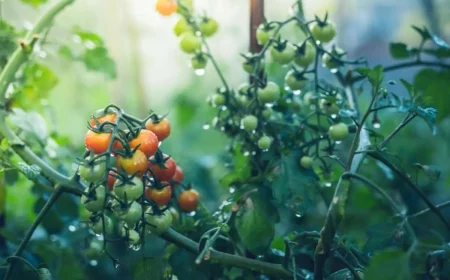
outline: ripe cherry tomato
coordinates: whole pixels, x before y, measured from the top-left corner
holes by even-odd
[[[164,164],[165,168],[163,168],[158,164],[150,162],[148,164],[152,171],[154,176],[159,180],[162,181],[168,181],[174,176],[176,169],[176,164],[175,160],[174,160],[167,155],[162,155],[165,160]],[[154,160],[154,156],[150,158],[150,160]],[[152,173],[149,172],[149,175],[152,176]]]
[[[164,16],[168,16],[172,14],[177,11],[177,5],[176,1],[172,0],[157,0],[155,8],[157,12]]]
[[[278,63],[282,65],[290,63],[294,58],[296,53],[294,48],[289,44],[285,44],[285,45],[280,47],[274,46],[271,47],[270,52],[271,55],[273,60]]]
[[[330,23],[331,22],[323,23],[319,23],[315,22],[311,27],[311,32],[314,38],[319,41],[325,43],[329,42],[334,38],[336,34],[336,30],[334,24]]]
[[[308,78],[307,80],[303,75],[292,70],[288,72],[285,78],[285,84],[292,90],[301,90],[305,88],[308,82]]]
[[[124,170],[128,175],[132,175],[137,172],[137,176],[140,177],[146,172],[148,164],[147,162],[147,158],[143,152],[137,149],[133,155],[129,157],[125,157],[120,155],[117,156],[116,166],[119,171],[120,171]]]
[[[181,193],[179,197],[178,198],[178,202],[180,209],[186,212],[191,212],[196,210],[198,206],[198,200],[200,197],[199,193],[197,191],[190,189],[192,190],[187,190]]]
[[[94,182],[99,182],[105,177],[106,167],[106,162],[103,160],[98,163],[94,162],[91,162],[86,165],[80,165],[78,172],[79,172],[80,177],[86,181],[91,183]]]
[[[141,197],[144,191],[143,190],[143,183],[141,179],[137,177],[135,177],[130,181],[125,183],[121,182],[123,181],[117,180],[114,186],[114,191],[117,196],[118,197],[123,200],[127,199],[128,202],[135,200]]]
[[[268,82],[264,88],[258,89],[257,94],[260,101],[264,103],[272,103],[276,101],[277,101],[280,96],[280,89],[278,85],[273,82]]]
[[[161,189],[154,189],[147,187],[145,192],[148,199],[152,200],[159,206],[164,206],[168,204],[172,196],[172,191],[171,186],[167,185]],[[163,182],[163,184],[167,184],[167,182]]]
[[[155,154],[158,149],[158,145],[159,143],[158,138],[153,132],[149,130],[144,129],[139,132],[138,136],[130,141],[129,144],[132,149],[140,145],[138,149],[144,153],[147,158]]]
[[[189,53],[194,53],[199,50],[201,49],[202,44],[200,39],[194,34],[190,32],[186,32],[184,33],[183,33],[179,42],[180,47],[184,52]]]
[[[101,124],[108,121],[113,123],[116,121],[117,115],[115,112],[109,112],[106,114],[105,114],[103,109],[98,109],[94,114],[94,116],[97,120],[99,124]],[[92,127],[96,127],[97,124],[93,117],[90,120],[90,124]]]
[[[146,129],[147,129],[153,132],[157,137],[159,141],[162,141],[167,138],[170,134],[171,129],[169,121],[167,119],[163,119],[158,122],[153,122],[150,118],[146,123]]]
[[[114,177],[115,172],[111,171],[109,171],[107,183],[108,188],[111,190],[112,190],[116,181],[117,180],[115,176]]]
[[[201,33],[203,33],[204,36],[209,37],[215,34],[217,31],[219,27],[219,26],[216,20],[211,18],[203,18],[199,25],[199,29]]]
[[[176,186],[180,184],[179,183],[183,181],[184,177],[184,174],[182,168],[180,166],[176,166],[175,174],[173,176],[171,182],[172,180],[172,186]]]
[[[296,55],[294,59],[294,63],[299,66],[305,68],[309,66],[315,59],[316,55],[316,50],[314,46],[309,42],[307,42],[297,49]]]
[[[89,131],[86,133],[84,142],[87,149],[95,153],[96,154],[100,154],[106,152],[107,150],[112,137],[111,133],[97,133],[91,130],[87,130]]]

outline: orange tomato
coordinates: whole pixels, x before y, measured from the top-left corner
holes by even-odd
[[[113,123],[116,121],[117,115],[116,113],[108,113],[102,116],[96,117],[99,124],[101,124],[108,121]],[[90,120],[90,124],[92,127],[96,127],[96,122],[93,117]]]
[[[164,16],[168,16],[172,14],[177,11],[177,5],[176,1],[172,0],[157,0],[156,5],[155,7],[157,12]]]
[[[175,174],[173,176],[171,180],[172,184],[172,186],[176,186],[183,181],[184,177],[184,174],[182,168],[180,166],[176,166]]]
[[[158,122],[153,122],[150,118],[146,123],[146,129],[147,129],[151,131],[157,136],[159,141],[163,141],[165,139],[170,135],[170,131],[171,129],[169,121],[167,119],[163,119]]]
[[[140,145],[138,149],[144,153],[147,157],[149,157],[153,155],[157,152],[159,142],[157,137],[153,132],[149,130],[144,129],[139,132],[138,136],[130,141],[129,144],[132,149],[139,145]]]
[[[166,186],[161,189],[152,189],[148,187],[146,187],[145,193],[147,198],[152,200],[159,206],[164,206],[168,204],[171,198],[172,194],[172,190],[170,186]],[[163,184],[167,184],[167,182],[163,182]]]
[[[100,154],[106,152],[107,150],[112,137],[111,133],[98,133],[91,130],[88,130],[88,131],[85,136],[84,142],[87,149],[92,151],[96,154]]]
[[[183,191],[178,198],[178,202],[180,209],[186,212],[191,212],[196,210],[198,206],[198,201],[200,197],[199,193],[196,191],[192,189],[184,191]]]
[[[123,171],[123,170],[129,175],[131,175],[137,172],[137,177],[142,177],[145,172],[146,172],[148,165],[147,157],[145,155],[142,151],[138,150],[137,149],[133,155],[129,157],[125,157],[120,155],[117,156],[116,166],[119,171]]]

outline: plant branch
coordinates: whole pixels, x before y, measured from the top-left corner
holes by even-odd
[[[430,212],[433,210],[431,208],[427,208],[425,209],[420,211],[416,213],[409,216],[407,217],[411,218],[415,218]],[[446,201],[446,202],[436,205],[436,208],[439,209],[443,209],[449,207],[450,207],[450,201]]]
[[[386,137],[380,144],[380,148],[381,148],[385,147],[390,140],[405,126],[417,116],[415,115],[408,114],[404,119],[391,133],[391,134]]]
[[[367,155],[381,162],[391,169],[394,173],[398,176],[411,188],[417,193],[429,208],[430,210],[431,211],[435,213],[443,223],[450,232],[450,225],[449,223],[439,210],[415,184],[410,178],[399,169],[392,164],[386,159],[380,155],[376,152],[368,152]]]
[[[287,270],[280,264],[269,263],[234,255],[229,254],[221,252],[211,249],[211,253],[210,258],[207,260],[212,263],[218,263],[223,265],[227,265],[259,272],[268,275],[273,276],[278,278],[275,279],[292,279],[293,277],[292,273]],[[186,249],[191,252],[195,254],[199,254],[199,247],[198,243],[186,237],[181,234],[170,228],[161,236],[166,240],[171,242],[178,246]]]
[[[13,257],[19,257],[22,253],[26,247],[36,229],[39,225],[45,216],[64,191],[64,189],[59,186],[57,186],[52,194],[49,199],[39,213],[31,227],[28,231],[15,253]],[[14,260],[10,265],[6,273],[4,280],[9,280],[12,273],[16,262]]]

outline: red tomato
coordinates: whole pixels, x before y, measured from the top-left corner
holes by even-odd
[[[119,171],[125,170],[125,172],[129,175],[131,175],[137,172],[137,177],[142,177],[145,172],[146,172],[148,165],[147,158],[144,153],[139,150],[136,150],[134,154],[130,157],[126,157],[119,155],[117,157],[116,166]]]
[[[112,171],[109,171],[107,182],[107,185],[110,190],[112,190],[114,186],[114,184],[116,181],[117,180],[115,176],[112,176],[116,173]]]
[[[154,176],[159,180],[162,181],[169,181],[174,176],[176,169],[176,164],[175,160],[174,160],[167,155],[164,154],[163,157],[165,161],[164,163],[165,169],[158,165],[160,164],[153,163],[149,161],[148,164],[152,171]],[[154,156],[150,158],[150,160],[154,160]],[[152,175],[149,171],[149,175],[152,176]]]
[[[143,152],[147,157],[149,157],[155,154],[158,149],[158,146],[159,142],[157,137],[153,132],[149,130],[144,129],[139,132],[138,136],[130,141],[129,140],[129,144],[132,149],[139,145],[139,150]]]
[[[149,119],[146,123],[146,129],[150,130],[151,131],[157,136],[159,141],[163,141],[165,139],[170,135],[170,131],[171,129],[169,121],[167,119],[163,119],[158,122],[153,122],[153,120]]]
[[[98,133],[91,130],[87,130],[89,131],[86,133],[84,142],[87,149],[92,151],[96,154],[100,154],[106,152],[107,150],[112,137],[111,133]]]
[[[168,16],[176,12],[177,8],[177,3],[173,0],[158,0],[155,7],[157,12],[164,16]]]
[[[152,200],[159,206],[164,206],[168,204],[170,200],[172,195],[172,191],[171,187],[168,185],[160,189],[154,189],[147,187],[145,193],[147,198]],[[167,184],[167,182],[162,182],[163,184]]]
[[[175,174],[173,175],[172,180],[172,186],[176,186],[183,181],[184,177],[184,174],[182,168],[180,166],[176,166]]]
[[[178,198],[178,202],[180,209],[186,212],[191,212],[196,210],[198,206],[198,201],[200,197],[199,193],[192,189],[191,190],[187,190],[181,193],[179,197]]]

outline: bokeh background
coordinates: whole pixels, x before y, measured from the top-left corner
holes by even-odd
[[[178,44],[178,39],[171,31],[178,17],[163,17],[154,11],[155,0],[79,0],[58,16],[37,59],[50,67],[58,76],[58,84],[42,103],[50,129],[68,137],[73,148],[78,151],[82,150],[87,118],[97,109],[113,103],[140,117],[144,117],[150,109],[160,114],[167,114],[172,124],[172,135],[163,145],[164,151],[168,151],[185,170],[186,179],[195,183],[205,198],[204,202],[209,209],[214,210],[219,206],[219,200],[227,197],[228,190],[219,186],[218,181],[226,172],[224,161],[228,140],[220,132],[205,128],[215,114],[215,109],[209,107],[204,100],[221,84],[211,64],[207,66],[205,74],[201,76],[196,75],[189,66],[190,57],[180,51]],[[335,43],[346,50],[350,60],[365,56],[372,66],[380,63],[389,65],[394,62],[389,53],[389,42],[403,41],[415,46],[421,40],[410,25],[425,26],[449,42],[450,37],[450,6],[448,0],[304,0],[306,18],[323,17],[327,11],[330,19],[336,23],[338,34]],[[249,1],[239,0],[194,0],[195,8],[218,20],[220,27],[218,34],[208,41],[212,52],[230,85],[237,87],[248,78],[240,66],[242,60],[240,53],[247,53],[249,38]],[[401,133],[391,148],[406,157],[405,161],[438,165],[442,173],[440,181],[430,187],[431,199],[437,203],[445,199],[450,191],[450,122],[447,118],[440,123],[437,135],[432,136],[426,123],[421,120],[415,120],[412,126]],[[110,79],[101,73],[87,71],[83,64],[61,58],[58,52],[61,46],[75,44],[72,31],[75,26],[98,33],[105,41],[106,46],[117,67],[117,79]],[[35,216],[33,195],[25,195],[24,188],[19,183],[20,188],[10,188],[8,194],[7,216],[23,220],[24,229]],[[2,16],[18,28],[28,28],[47,6],[35,9],[18,1],[1,0]],[[293,0],[266,0],[266,17],[270,20],[281,20],[289,16]],[[393,72],[388,75],[389,79],[405,78],[411,80],[418,68]],[[401,116],[382,119],[381,132],[387,133],[399,122]],[[293,40],[301,40],[296,31],[288,29],[286,36]],[[424,208],[416,201],[409,201],[409,206],[417,210]],[[323,68],[320,72],[333,83],[332,76]],[[272,72],[288,70],[276,68]],[[385,184],[396,184],[385,179]]]

